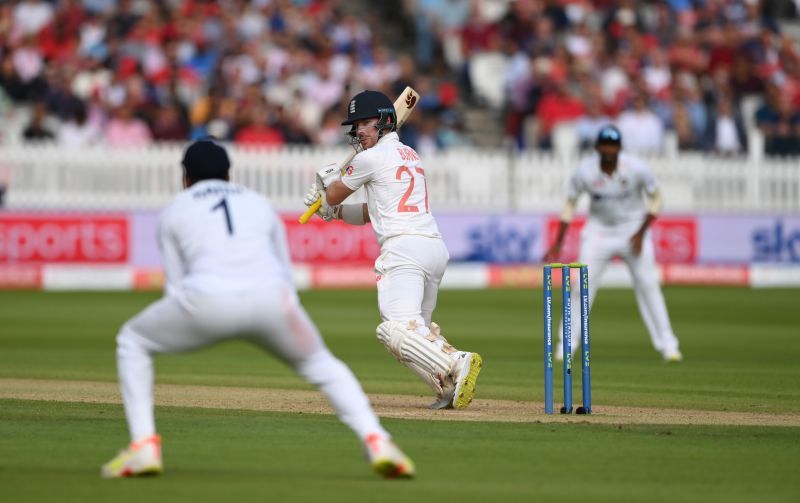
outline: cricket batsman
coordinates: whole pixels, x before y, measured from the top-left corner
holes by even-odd
[[[381,320],[376,331],[377,337],[391,355],[422,379],[437,396],[430,408],[466,408],[472,400],[482,361],[480,354],[458,350],[446,340],[437,324],[432,322],[439,287],[449,259],[449,254],[430,209],[424,167],[417,153],[400,141],[396,131],[397,119],[395,108],[389,98],[380,92],[368,90],[354,96],[349,103],[347,118],[342,124],[351,127],[348,134],[357,154],[343,172],[329,168],[320,170],[304,201],[307,207],[320,200],[322,204],[317,214],[326,221],[337,219],[353,225],[371,223],[382,252],[374,263]],[[342,204],[345,199],[360,187],[364,187],[368,202],[360,204]]]

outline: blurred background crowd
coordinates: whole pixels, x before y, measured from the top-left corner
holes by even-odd
[[[363,89],[378,89],[393,98],[408,84],[424,96],[404,133],[404,141],[424,152],[471,145],[550,150],[563,130],[581,147],[588,148],[600,126],[613,121],[621,128],[627,149],[643,154],[661,154],[671,142],[679,150],[734,155],[746,155],[752,135],[760,135],[766,155],[800,155],[800,59],[799,0],[668,0],[664,1],[602,0],[404,0],[375,2],[356,0],[15,0],[0,4],[0,142],[51,141],[72,149],[101,143],[112,147],[146,146],[157,141],[179,141],[210,135],[239,144],[272,147],[297,144],[329,146],[346,144],[341,122],[349,97]]]

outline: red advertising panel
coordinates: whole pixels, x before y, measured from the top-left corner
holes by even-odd
[[[713,285],[746,286],[750,285],[750,267],[746,265],[689,265],[674,264],[663,267],[663,281],[668,284]]]
[[[61,214],[28,214],[0,213],[0,264],[83,263],[101,264],[114,263],[127,263],[129,255],[129,232],[128,218],[124,215],[90,214],[69,215]]]
[[[336,263],[345,264],[372,264],[381,252],[370,224],[358,226],[349,225],[339,221],[325,222],[315,216],[306,224],[300,224],[295,215],[283,215],[292,261],[297,263],[326,264]]]
[[[655,249],[657,263],[696,263],[698,253],[697,220],[692,217],[659,217],[652,226],[652,233]],[[585,217],[580,217],[573,220],[565,237],[562,249],[561,260],[569,262],[578,260],[580,233],[585,223]],[[556,217],[552,217],[547,220],[545,250],[555,241],[561,220]]]
[[[42,283],[42,274],[40,266],[30,265],[16,265],[0,264],[0,289],[14,289],[18,288],[23,289],[40,288]]]

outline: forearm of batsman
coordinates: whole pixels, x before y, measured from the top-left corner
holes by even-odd
[[[327,203],[332,206],[340,204],[355,191],[349,188],[342,182],[340,180],[336,180],[329,185],[325,190]]]

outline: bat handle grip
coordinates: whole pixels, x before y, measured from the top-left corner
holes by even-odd
[[[321,199],[319,199],[308,208],[305,213],[300,216],[299,221],[300,224],[304,224],[308,222],[314,214],[314,213],[318,211],[321,206]]]

